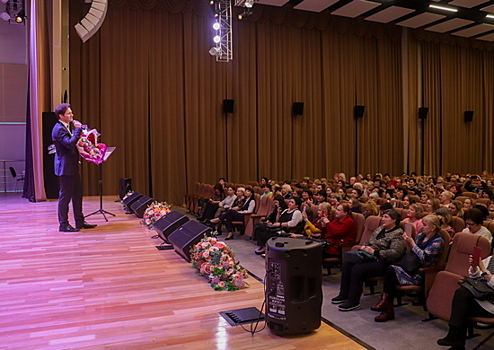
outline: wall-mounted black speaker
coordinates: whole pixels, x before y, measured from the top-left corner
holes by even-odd
[[[190,262],[190,251],[196,243],[197,244],[203,238],[205,234],[209,236],[211,232],[211,228],[198,222],[194,220],[190,220],[173,232],[168,236],[168,240],[173,246],[176,252],[181,256],[187,261]]]
[[[50,154],[49,146],[53,144],[51,134],[54,126],[58,120],[58,116],[53,112],[43,112],[42,115],[43,149],[43,166],[44,186],[47,199],[57,199],[59,195],[59,177],[55,175],[54,168],[54,164],[55,154]]]
[[[119,181],[119,198],[122,200],[124,198],[126,194],[132,191],[131,180],[131,178],[120,178]]]
[[[365,109],[365,106],[361,105],[358,105],[354,106],[354,118],[356,119],[363,118]]]
[[[292,115],[296,116],[300,115],[301,116],[303,115],[304,103],[302,102],[294,102],[292,108]]]
[[[321,321],[322,291],[322,245],[308,239],[302,239],[275,237],[267,241],[266,264],[266,320],[271,332],[277,335],[307,333],[319,328]]]
[[[473,121],[474,111],[465,111],[464,114],[464,120],[466,123],[471,122]]]
[[[426,107],[419,107],[418,112],[418,118],[422,120],[425,120],[427,118],[428,112],[428,108]]]
[[[226,114],[233,113],[234,109],[234,100],[232,99],[224,99],[223,102],[223,113]]]
[[[131,212],[132,212],[131,205],[134,203],[143,196],[143,195],[137,192],[134,192],[126,198],[124,200],[123,198],[123,203],[127,210]]]
[[[157,221],[153,225],[154,230],[157,232],[159,237],[164,241],[168,242],[168,236],[189,220],[187,216],[176,211],[171,211],[166,215],[162,217]]]
[[[143,218],[143,215],[145,211],[148,207],[154,200],[154,199],[148,196],[143,196],[133,203],[130,207],[134,213],[138,218]]]

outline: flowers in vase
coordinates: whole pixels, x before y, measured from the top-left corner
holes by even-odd
[[[245,280],[247,277],[247,271],[238,264],[240,263],[235,261],[233,251],[223,242],[218,240],[214,237],[205,237],[191,249],[191,259],[192,267],[197,269],[197,273],[201,274],[207,278],[212,288],[216,290],[221,290],[234,291],[240,289],[245,288],[249,285]]]

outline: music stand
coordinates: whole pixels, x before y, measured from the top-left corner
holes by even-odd
[[[95,214],[99,213],[103,215],[104,219],[108,222],[108,220],[105,214],[107,214],[111,215],[115,217],[116,215],[107,211],[104,210],[102,204],[103,187],[102,172],[102,165],[116,148],[117,147],[107,147],[103,160],[103,163],[99,164],[99,188],[100,206],[98,210],[85,216],[85,218],[86,218]]]

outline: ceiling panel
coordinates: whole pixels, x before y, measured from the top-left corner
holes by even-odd
[[[455,32],[452,33],[452,35],[460,36],[465,37],[469,37],[473,36],[492,30],[494,30],[494,25],[483,23],[485,24],[480,24],[476,26],[465,29]]]
[[[440,20],[446,17],[445,15],[436,14],[434,13],[425,12],[423,13],[418,15],[410,18],[401,22],[398,22],[397,25],[398,25],[411,28],[416,28],[435,22]]]
[[[257,0],[259,1],[255,2],[263,5],[267,5],[276,6],[280,7],[286,4],[290,0]]]
[[[489,5],[491,6],[487,6],[480,9],[482,11],[488,12],[490,13],[494,13],[494,5]]]
[[[341,16],[354,18],[360,15],[377,7],[382,5],[381,3],[368,1],[364,0],[355,0],[347,4],[332,12],[331,14]]]
[[[485,36],[483,36],[475,38],[479,40],[490,41],[494,41],[494,33],[490,33],[492,34],[483,35]]]
[[[431,31],[442,33],[445,33],[462,27],[470,24],[474,23],[474,21],[457,18],[452,19],[432,26],[424,29]]]
[[[365,18],[366,20],[383,23],[388,23],[399,18],[411,13],[415,11],[415,10],[397,6],[390,6],[381,11],[374,14],[370,16]]]
[[[456,6],[458,6],[466,8],[472,8],[488,2],[488,0],[455,0],[450,2],[449,1],[449,5]]]
[[[320,12],[324,10],[330,6],[338,2],[340,0],[305,0],[300,3],[294,7],[294,9],[315,12]]]

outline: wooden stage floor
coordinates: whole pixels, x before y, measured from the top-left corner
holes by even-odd
[[[252,277],[247,278],[250,288],[234,292],[218,292],[209,287],[204,278],[195,274],[189,264],[173,251],[159,251],[154,247],[161,242],[150,238],[154,233],[141,226],[138,218],[123,213],[120,203],[114,202],[115,196],[104,197],[104,209],[117,215],[106,222],[100,214],[88,218],[88,222],[98,224],[97,228],[74,233],[58,233],[56,201],[32,203],[13,194],[0,196],[0,277],[0,349],[200,349],[365,349],[361,345],[324,323],[318,330],[310,334],[282,337],[272,335],[267,328],[253,336],[239,326],[231,327],[217,312],[249,307],[260,308],[263,300],[263,285]],[[84,213],[94,212],[99,206],[99,197],[84,197]]]

